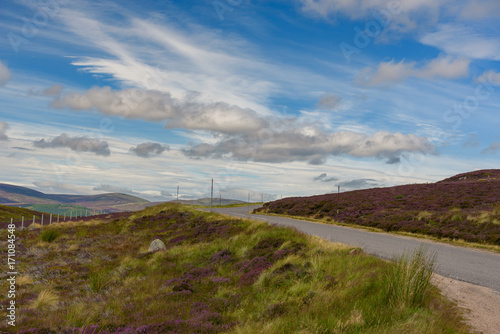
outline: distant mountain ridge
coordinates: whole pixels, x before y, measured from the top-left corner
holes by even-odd
[[[140,210],[152,204],[150,201],[131,195],[120,193],[110,193],[94,195],[77,195],[55,194],[46,194],[29,188],[7,184],[0,183],[0,204],[12,206],[22,206],[36,204],[59,205],[63,204],[76,205],[88,208],[92,210],[96,210],[110,212],[116,212]]]

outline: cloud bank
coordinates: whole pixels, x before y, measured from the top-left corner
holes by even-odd
[[[36,148],[46,149],[47,148],[58,148],[65,147],[77,152],[90,152],[100,156],[110,156],[110,151],[109,146],[107,142],[94,139],[85,136],[77,137],[71,137],[64,133],[59,136],[49,140],[42,139],[37,141],[34,141],[33,144]]]
[[[134,89],[114,90],[108,87],[91,89],[83,93],[74,93],[56,95],[51,105],[56,108],[69,108],[75,110],[97,110],[103,114],[150,121],[166,121],[165,128],[172,128],[188,130],[203,130],[212,133],[218,142],[197,144],[183,150],[185,155],[192,158],[231,158],[242,161],[275,162],[307,161],[312,164],[323,164],[329,156],[346,155],[357,157],[376,157],[392,161],[403,152],[419,152],[428,153],[433,151],[432,145],[424,138],[410,134],[406,135],[399,133],[379,132],[370,136],[347,131],[331,132],[321,129],[318,125],[305,122],[299,119],[282,119],[278,117],[262,116],[250,109],[245,109],[222,102],[210,103],[199,102],[196,96],[189,96],[182,100],[174,98],[167,93]],[[140,156],[147,157],[158,149],[156,145],[146,144],[131,150]]]

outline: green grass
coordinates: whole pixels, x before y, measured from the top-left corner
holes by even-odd
[[[29,221],[29,217],[31,220],[34,214],[37,220],[41,219],[40,218],[42,213],[27,209],[2,205],[0,205],[0,221],[3,222],[10,223],[11,217],[16,222],[21,221],[23,216],[25,217],[25,221]]]
[[[467,329],[453,304],[443,299],[435,287],[420,285],[415,302],[402,302],[404,294],[393,290],[395,284],[408,276],[394,274],[398,267],[407,268],[403,263],[417,263],[413,272],[420,273],[419,268],[433,269],[417,256],[409,256],[395,264],[363,254],[352,255],[350,247],[301,234],[291,229],[274,227],[262,222],[243,220],[197,211],[189,207],[171,204],[157,206],[119,217],[82,223],[70,222],[42,228],[42,232],[56,230],[60,235],[49,243],[40,241],[40,231],[18,231],[17,245],[20,277],[27,283],[18,285],[16,300],[18,318],[16,330],[0,327],[0,331],[15,332],[31,328],[46,333],[60,333],[61,329],[76,328],[76,333],[108,333],[110,328],[147,326],[146,333],[163,333],[169,331],[184,333],[361,333],[467,333]],[[148,254],[149,243],[157,237],[166,243],[167,251]],[[0,280],[0,290],[8,291],[7,280]],[[8,301],[4,294],[0,302],[4,306]],[[5,308],[0,313],[1,318],[6,316]],[[427,276],[423,275],[417,279],[425,281]],[[5,230],[0,235],[5,240]]]
[[[389,279],[388,296],[392,304],[399,307],[410,307],[422,305],[427,297],[430,290],[431,280],[435,267],[436,254],[432,254],[428,256],[425,248],[421,247],[410,253],[405,253],[395,261],[396,265],[392,269],[389,274]]]
[[[44,230],[40,235],[40,237],[42,241],[50,243],[57,239],[57,238],[60,234],[61,233],[57,230],[53,229],[46,229],[48,230]]]

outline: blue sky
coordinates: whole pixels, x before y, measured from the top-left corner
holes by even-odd
[[[500,4],[495,0],[310,0],[276,1],[221,0],[213,1],[116,1],[21,0],[4,2],[0,11],[0,136],[1,182],[26,186],[48,193],[92,194],[116,191],[137,195],[154,201],[171,200],[179,184],[182,199],[205,197],[210,194],[210,179],[214,179],[216,197],[247,199],[249,191],[253,200],[320,194],[336,191],[338,185],[344,190],[422,182],[433,182],[461,172],[498,167],[500,152],[500,19]]]

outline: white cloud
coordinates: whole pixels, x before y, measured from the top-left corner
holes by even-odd
[[[401,0],[397,1],[375,0],[300,0],[303,12],[327,19],[340,15],[346,16],[353,20],[368,19],[372,20],[383,17],[382,22],[390,26],[390,29],[399,33],[416,29],[425,23],[426,25],[437,22],[445,4],[451,3],[451,0]]]
[[[416,62],[406,62],[403,60],[397,63],[393,60],[380,63],[375,72],[372,68],[365,68],[356,80],[359,84],[367,86],[374,86],[394,84],[405,80],[410,77],[425,79],[435,79],[439,78],[450,79],[454,79],[468,76],[470,60],[464,59],[455,59],[449,56],[445,57],[441,56],[419,67]]]
[[[419,41],[423,44],[433,46],[449,54],[467,58],[475,59],[500,60],[500,38],[497,36],[488,36],[470,27],[454,24],[442,24],[438,26],[436,31],[424,35]]]
[[[0,60],[0,86],[4,86],[11,77],[11,74],[9,70],[6,65],[2,62]]]
[[[254,132],[266,126],[266,121],[259,116],[255,111],[228,104],[224,102],[200,102],[197,95],[189,95],[182,99],[173,98],[170,94],[157,91],[149,91],[138,89],[113,90],[109,87],[100,88],[96,87],[81,93],[75,92],[56,96],[51,104],[55,108],[70,108],[74,110],[90,110],[95,109],[104,114],[114,116],[119,116],[130,119],[141,119],[149,121],[167,121],[166,128],[179,128],[191,130],[204,130],[229,133]]]
[[[0,122],[0,141],[4,141],[8,140],[8,137],[6,133],[9,128],[9,126],[7,122],[2,122],[4,121]]]

